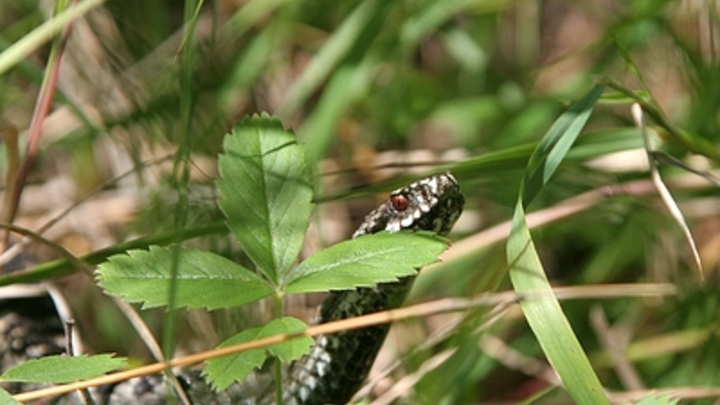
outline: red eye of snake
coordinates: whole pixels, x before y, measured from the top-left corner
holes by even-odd
[[[408,200],[405,196],[401,195],[393,195],[390,199],[392,206],[396,211],[401,211],[399,212],[406,210],[408,206]]]

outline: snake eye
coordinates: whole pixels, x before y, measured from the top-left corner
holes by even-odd
[[[398,194],[399,195],[395,195],[391,196],[390,201],[392,205],[393,208],[397,211],[401,212],[407,209],[408,205],[408,200],[405,196]]]

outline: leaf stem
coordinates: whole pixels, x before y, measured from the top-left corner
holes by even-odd
[[[282,373],[282,363],[280,359],[275,355],[273,360],[274,364],[274,374],[276,398],[276,404],[283,405]],[[275,319],[281,319],[283,316],[283,294],[280,290],[273,294],[274,310],[274,315]]]

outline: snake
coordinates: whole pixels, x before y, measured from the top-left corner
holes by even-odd
[[[283,366],[282,397],[284,405],[346,404],[359,389],[366,378],[389,330],[389,323],[355,330],[317,336],[309,353]],[[446,237],[462,212],[465,199],[454,176],[448,172],[422,178],[394,191],[374,210],[367,215],[351,237],[356,238],[384,231],[391,233],[401,231],[430,231]],[[362,287],[350,290],[331,291],[322,302],[312,323],[321,324],[396,308],[402,305],[415,279],[415,275],[403,277],[394,282],[378,284],[372,287]],[[198,372],[181,373],[179,379],[192,403],[198,405],[276,405],[275,385],[271,373],[265,367],[254,372],[242,382],[234,384],[225,391],[215,393]],[[162,405],[167,404],[172,392],[161,374],[132,379],[112,386],[101,387],[93,391],[96,403],[108,405],[143,404]],[[41,320],[20,318],[23,332],[33,336],[37,346],[38,335],[47,337],[58,351],[61,346],[57,342],[62,339],[62,324],[56,333],[47,330],[49,325],[46,313]],[[16,341],[9,345],[21,348],[14,352],[28,350],[30,344],[14,331],[8,331],[4,320],[7,315],[18,316],[11,308],[0,315],[0,356],[9,356],[8,350],[3,351],[2,341],[13,335]],[[83,403],[79,395],[67,395],[54,402],[63,405],[78,405]]]

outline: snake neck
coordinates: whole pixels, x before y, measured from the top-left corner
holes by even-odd
[[[316,338],[316,343],[309,354],[290,364],[286,374],[284,403],[288,405],[318,405],[331,402],[341,404],[348,402],[361,386],[369,372],[376,356],[389,330],[388,324],[329,335],[321,335]],[[324,323],[365,315],[376,312],[399,307],[403,302],[411,287],[415,277],[406,277],[395,283],[383,283],[371,288],[360,288],[356,290],[331,292],[322,304],[317,321]]]

